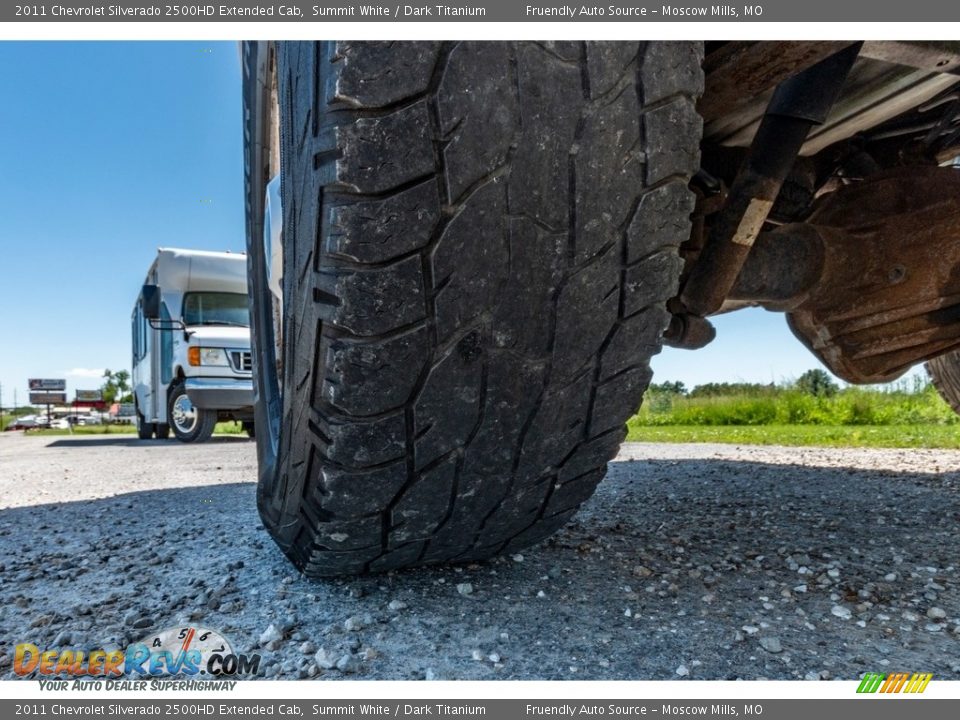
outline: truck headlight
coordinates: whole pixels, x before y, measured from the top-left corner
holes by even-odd
[[[190,347],[188,350],[188,361],[191,366],[228,366],[229,364],[226,352],[221,348]]]

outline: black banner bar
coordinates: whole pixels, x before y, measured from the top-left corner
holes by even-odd
[[[106,718],[155,716],[168,719],[189,718],[311,718],[321,720],[355,720],[374,718],[393,720],[439,720],[475,718],[493,718],[497,720],[631,720],[674,717],[720,719],[739,718],[771,720],[807,720],[812,717],[870,718],[874,720],[940,720],[960,713],[960,700],[942,700],[872,695],[868,697],[832,700],[745,700],[741,699],[695,700],[450,700],[355,700],[331,699],[309,700],[234,700],[216,697],[165,699],[56,699],[0,701],[0,716],[7,718],[22,717],[89,717]],[[855,694],[855,685],[851,684],[850,694]]]
[[[753,3],[733,2],[670,2],[639,0],[620,0],[585,3],[565,2],[525,2],[521,0],[489,0],[412,3],[386,2],[354,2],[347,0],[296,0],[284,2],[213,2],[169,3],[76,0],[4,5],[0,9],[0,22],[205,22],[459,22],[644,22],[945,22],[960,21],[960,4],[952,0],[876,0],[838,3],[833,0],[779,0]]]

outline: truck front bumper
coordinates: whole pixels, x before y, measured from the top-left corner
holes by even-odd
[[[214,410],[236,410],[252,408],[253,404],[253,390],[252,379],[210,378],[186,378],[185,383],[185,390],[187,395],[196,408]]]

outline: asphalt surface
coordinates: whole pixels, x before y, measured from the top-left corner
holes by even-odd
[[[245,439],[223,438],[197,447],[125,436],[32,437],[9,432],[0,437],[0,676],[10,680],[13,647],[21,641],[49,647],[120,648],[162,628],[184,623],[219,629],[239,651],[260,652],[266,677],[333,679],[852,679],[866,672],[932,672],[936,678],[960,678],[960,496],[960,452],[627,444],[595,496],[564,531],[533,549],[488,563],[423,569],[357,579],[316,582],[299,577],[262,529],[255,510],[255,445]]]

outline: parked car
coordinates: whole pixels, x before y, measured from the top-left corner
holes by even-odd
[[[50,421],[46,416],[36,415],[25,415],[17,418],[7,426],[6,430],[24,430],[48,427],[50,426]]]
[[[16,418],[8,424],[5,430],[8,431],[23,430],[36,427],[37,425],[35,415],[25,415]]]

